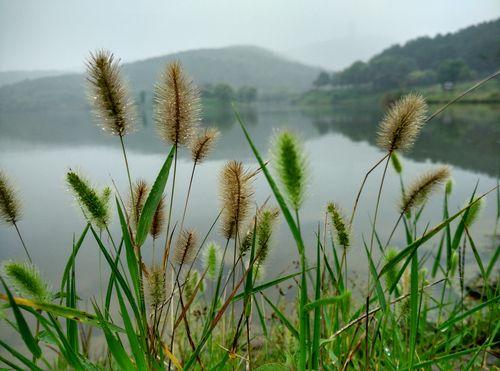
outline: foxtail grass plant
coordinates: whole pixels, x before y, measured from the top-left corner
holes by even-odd
[[[31,263],[32,260],[18,226],[18,223],[22,216],[22,207],[20,198],[14,186],[8,178],[5,172],[0,170],[0,220],[5,224],[13,226],[16,231],[28,259]]]
[[[131,197],[133,200],[133,193],[131,175],[123,138],[128,134],[135,130],[135,120],[136,114],[135,107],[128,91],[127,85],[121,74],[121,69],[118,62],[110,51],[106,50],[99,50],[91,54],[86,64],[87,68],[88,94],[90,104],[92,105],[96,119],[103,130],[108,133],[119,137],[126,168]]]
[[[207,230],[191,230],[189,197],[196,180],[196,168],[206,160],[220,134],[216,129],[199,129],[200,107],[198,90],[177,61],[166,64],[155,90],[155,118],[158,134],[168,147],[165,160],[155,179],[132,182],[123,137],[134,130],[133,105],[114,55],[104,50],[91,55],[87,67],[91,104],[104,131],[120,137],[131,197],[121,199],[120,186],[99,189],[80,173],[69,169],[65,180],[87,222],[70,244],[58,289],[54,291],[31,260],[17,225],[21,218],[21,199],[4,172],[0,172],[0,218],[6,225],[15,227],[30,262],[8,260],[2,263],[0,271],[2,309],[0,320],[20,338],[24,347],[13,346],[4,334],[0,340],[0,362],[12,369],[224,370],[228,369],[325,370],[366,369],[482,369],[493,366],[488,354],[497,354],[500,334],[498,262],[500,248],[489,255],[473,235],[488,193],[497,209],[496,225],[500,217],[500,192],[498,186],[483,192],[477,184],[461,208],[452,211],[448,203],[454,192],[448,166],[432,168],[406,186],[403,152],[415,145],[420,130],[450,103],[428,115],[425,100],[418,94],[405,95],[391,107],[380,123],[377,142],[385,154],[365,174],[351,210],[340,210],[347,200],[330,203],[314,230],[307,230],[301,222],[301,215],[314,162],[310,163],[300,137],[291,131],[278,132],[270,144],[270,161],[262,157],[236,108],[235,115],[258,165],[258,171],[234,160],[221,165],[218,188],[220,207]],[[107,268],[100,299],[86,297],[79,283],[84,271],[78,269],[82,247],[97,249]],[[385,165],[378,188],[369,239],[359,231],[354,219],[367,177],[381,164]],[[395,212],[396,224],[389,236],[376,225],[385,178],[397,175],[402,191]],[[179,221],[174,211],[177,157],[181,146],[189,150],[193,168],[186,182],[187,194]],[[352,272],[348,286],[347,263],[365,251],[368,271],[367,285]],[[256,179],[263,176],[273,197],[257,205],[254,197]],[[273,277],[274,248],[283,250],[290,267]],[[433,215],[435,226],[426,221],[425,206],[437,200],[442,195],[442,215]],[[290,246],[275,231],[282,218],[298,251],[286,251]],[[488,77],[455,98],[452,103],[499,74]],[[166,246],[157,258],[155,244],[163,236]],[[152,262],[144,263],[143,254],[152,247]],[[387,171],[390,162],[395,172]]]

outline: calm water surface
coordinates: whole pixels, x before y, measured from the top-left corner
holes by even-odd
[[[97,186],[110,185],[113,178],[123,195],[128,191],[121,151],[118,139],[99,132],[87,111],[45,112],[0,113],[0,168],[5,169],[16,181],[24,202],[24,214],[20,227],[34,259],[44,273],[55,285],[70,252],[72,239],[80,235],[85,223],[64,182],[65,173],[70,168],[82,170]],[[319,114],[303,112],[293,107],[259,107],[241,110],[250,132],[259,147],[267,156],[269,141],[276,129],[289,128],[298,132],[304,140],[311,170],[306,202],[301,212],[302,228],[312,254],[318,221],[322,223],[326,202],[331,200],[339,203],[350,211],[358,188],[366,170],[384,154],[374,146],[376,125],[383,113],[379,107],[339,107],[332,111]],[[439,164],[448,163],[452,166],[455,185],[450,204],[450,211],[458,210],[469,198],[476,184],[480,193],[495,186],[500,154],[500,108],[496,106],[457,106],[430,123],[425,129],[413,150],[403,158],[405,181],[409,181],[422,172]],[[204,235],[218,214],[219,206],[217,195],[219,171],[227,160],[237,159],[254,168],[256,164],[230,110],[222,109],[209,114],[203,124],[217,125],[222,133],[216,150],[207,161],[197,168],[186,224],[199,230]],[[168,149],[155,136],[151,118],[144,114],[138,126],[140,130],[125,139],[133,177],[153,181],[165,158]],[[373,174],[362,197],[355,225],[355,242],[349,253],[350,270],[365,278],[366,257],[362,245],[362,236],[368,236],[381,170]],[[95,293],[99,283],[99,261],[95,242],[89,236],[78,257],[77,267],[80,295],[86,297]],[[389,167],[377,227],[384,242],[397,219],[397,205],[400,195],[399,180]],[[269,278],[288,268],[296,257],[296,250],[286,226],[282,220],[265,270]],[[496,214],[496,197],[491,196],[482,216],[472,232],[485,259],[491,254],[492,236]],[[186,153],[181,153],[178,169],[174,215],[178,219],[185,196],[192,164]],[[0,259],[24,257],[14,230],[1,226],[0,231]],[[442,193],[434,196],[424,211],[422,231],[428,221],[431,226],[437,222],[442,212]],[[265,200],[272,194],[262,176],[255,181],[257,203]],[[396,234],[392,245],[404,247],[403,234]],[[216,228],[208,239],[223,243]],[[114,214],[112,230],[118,237],[117,218]],[[149,240],[144,249],[146,256],[152,252]],[[425,247],[432,251],[438,241]]]

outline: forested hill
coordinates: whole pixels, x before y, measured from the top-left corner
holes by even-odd
[[[419,86],[437,83],[462,81],[480,77],[490,73],[500,68],[500,19],[495,20],[468,27],[457,32],[433,37],[422,37],[409,41],[403,45],[395,45],[386,49],[366,62],[357,61],[349,67],[331,76],[324,73],[316,82],[316,86],[329,85],[355,85],[369,87],[379,90],[412,86]]]
[[[196,84],[201,87],[224,83],[236,88],[245,86],[255,88],[261,93],[271,91],[294,91],[299,92],[308,89],[321,69],[289,60],[271,51],[262,48],[250,46],[234,46],[225,48],[192,50],[124,64],[123,69],[124,74],[130,83],[131,88],[136,96],[143,92],[150,95],[166,62],[174,60],[180,60],[186,70],[193,78]],[[18,83],[0,87],[0,112],[48,109],[71,109],[86,107],[84,74],[71,74],[23,81]]]

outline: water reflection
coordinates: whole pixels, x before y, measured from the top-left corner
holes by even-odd
[[[117,138],[100,133],[87,110],[74,111],[9,113],[0,113],[0,167],[13,175],[22,191],[25,207],[24,219],[20,225],[36,261],[47,275],[55,281],[68,255],[73,237],[81,232],[84,223],[62,180],[68,168],[81,168],[99,185],[109,184],[112,177],[124,193],[127,182]],[[301,215],[305,239],[312,246],[317,223],[322,220],[326,202],[332,200],[340,203],[348,210],[352,205],[356,190],[367,168],[382,156],[374,146],[376,125],[383,112],[378,106],[356,107],[337,107],[331,112],[304,112],[295,107],[249,106],[239,108],[258,147],[265,153],[274,130],[285,127],[298,131],[305,140],[312,169],[308,196]],[[433,165],[429,162],[445,162],[454,165],[455,190],[450,201],[450,210],[457,210],[469,197],[478,180],[480,193],[496,184],[500,136],[498,123],[499,107],[460,106],[440,117],[427,126],[415,147],[404,159],[406,181]],[[218,213],[217,174],[227,159],[242,159],[251,167],[256,165],[234,117],[231,107],[205,109],[203,125],[217,125],[223,134],[212,159],[198,168],[190,204],[194,206],[188,213],[188,224],[204,234]],[[126,139],[133,176],[153,180],[168,150],[155,136],[150,104],[146,98],[140,113],[140,130]],[[360,244],[363,235],[369,234],[370,218],[376,196],[379,173],[375,171],[362,198],[356,225],[355,245],[350,251],[351,268],[364,278],[366,258]],[[286,226],[282,222],[269,259],[267,274],[271,276],[290,266],[296,251]],[[79,269],[84,278],[80,283],[82,295],[95,293],[99,279],[96,273],[99,263],[95,244],[89,239],[79,255]],[[396,218],[399,184],[394,174],[390,173],[384,191],[378,226],[382,234],[391,230]],[[487,260],[496,211],[494,203],[490,201],[481,220],[472,232],[482,247],[481,254]],[[2,227],[0,231],[0,259],[22,256],[15,233]],[[181,151],[178,173],[178,200],[184,199],[191,167],[187,154]],[[441,201],[439,195],[424,211],[423,219],[435,224],[441,212]],[[271,194],[264,178],[256,180],[257,202],[265,201]],[[393,241],[396,246],[404,245],[404,236],[398,233]],[[221,240],[216,229],[208,240]],[[149,242],[144,248],[146,259],[152,250]],[[120,232],[115,220],[112,231]],[[178,206],[173,214],[179,216]],[[429,243],[428,251],[432,251],[433,245]]]

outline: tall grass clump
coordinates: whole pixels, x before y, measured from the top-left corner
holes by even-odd
[[[428,170],[407,185],[403,158],[398,155],[414,146],[421,128],[450,104],[428,116],[425,100],[418,94],[405,95],[390,108],[379,125],[377,142],[385,154],[365,174],[351,210],[340,209],[348,200],[326,203],[326,210],[304,209],[311,167],[299,136],[289,131],[279,131],[270,143],[270,161],[264,160],[236,109],[234,113],[259,167],[255,170],[234,159],[222,164],[218,177],[218,195],[207,195],[206,179],[195,180],[196,170],[213,150],[220,134],[215,128],[200,128],[199,91],[178,62],[167,63],[155,88],[155,121],[159,136],[169,148],[155,179],[132,182],[123,139],[134,127],[133,105],[116,59],[110,52],[99,51],[91,55],[87,68],[91,103],[102,128],[120,138],[131,196],[121,198],[121,183],[113,181],[115,188],[98,189],[79,173],[70,169],[64,178],[86,220],[84,228],[69,241],[58,289],[53,291],[32,262],[6,261],[0,267],[2,323],[22,340],[22,346],[12,346],[4,334],[0,340],[0,362],[11,369],[132,370],[290,370],[340,370],[483,369],[494,367],[490,355],[498,351],[499,321],[498,247],[489,255],[471,227],[477,222],[487,193],[495,193],[498,217],[500,213],[500,192],[498,185],[482,193],[477,184],[463,206],[455,211],[448,205],[453,186],[447,165]],[[391,234],[376,225],[385,178],[397,175],[402,188]],[[4,172],[0,172],[0,218],[9,226],[14,226],[25,248],[17,223],[21,216],[21,199]],[[382,163],[384,167],[373,210],[366,203],[361,210],[371,218],[370,237],[353,220],[368,176]],[[85,250],[99,252],[99,297],[88,297],[79,280],[90,272],[78,268],[83,245]],[[201,205],[189,205],[190,192],[204,192],[203,197],[218,197],[220,203],[206,229],[185,227]],[[177,154],[185,152],[192,169],[189,177],[176,179]],[[442,208],[429,224],[424,208],[442,195]],[[263,203],[254,195],[258,177],[266,179],[269,196]],[[187,190],[183,209],[174,211],[175,183]],[[348,287],[348,261],[366,262],[368,278],[350,270]],[[295,249],[276,232],[282,218],[292,238]],[[156,256],[156,243],[162,236],[166,240],[161,256]],[[278,261],[287,268],[277,274],[271,264]],[[151,262],[145,263],[144,254],[152,254]],[[276,247],[281,255],[269,259]],[[489,80],[491,76],[471,88],[469,92]],[[307,213],[307,223],[301,222],[301,214]],[[390,162],[395,172],[387,171]]]

